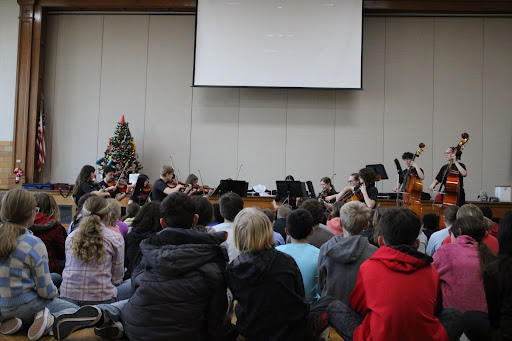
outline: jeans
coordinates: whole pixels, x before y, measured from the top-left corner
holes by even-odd
[[[353,334],[356,328],[363,323],[364,317],[353,310],[347,305],[340,301],[335,301],[328,306],[327,310],[329,321],[331,325],[345,341],[349,341],[353,340]],[[464,329],[463,315],[458,309],[452,308],[444,308],[437,317],[447,332],[450,341],[458,340],[462,334]]]
[[[60,274],[56,273],[51,273],[51,278],[54,284],[57,288],[57,289],[61,287],[60,286],[62,282],[62,276]]]
[[[24,304],[17,306],[0,308],[0,320],[5,320],[12,317],[16,317],[20,318],[25,326],[30,326],[33,322],[36,313],[44,307],[47,307],[54,316],[58,316],[63,313],[71,311],[72,312],[76,311],[79,307],[74,304],[58,298],[50,299],[46,299],[38,297],[33,300]]]

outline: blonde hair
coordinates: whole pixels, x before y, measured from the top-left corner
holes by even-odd
[[[33,216],[36,206],[36,202],[33,195],[27,191],[20,188],[16,188],[7,192],[2,199],[1,203],[0,216],[3,223],[0,227],[0,259],[7,259],[17,247],[17,243],[16,238],[25,232],[27,226],[25,226]]]
[[[116,226],[117,222],[117,221],[121,216],[121,207],[117,199],[113,198],[108,198],[110,199],[106,199],[109,207],[110,217],[109,221],[108,222],[108,226]]]
[[[241,253],[248,252],[250,253],[272,248],[275,246],[273,235],[273,230],[272,225],[269,219],[263,212],[256,208],[250,207],[252,208],[245,208],[239,212],[234,221],[234,245]]]
[[[103,242],[102,221],[109,215],[109,205],[105,199],[97,196],[92,196],[85,201],[82,209],[83,217],[80,223],[80,227],[71,238],[70,249],[72,250],[72,254],[84,262],[94,261],[101,262],[105,255],[105,248]]]
[[[174,174],[174,169],[170,166],[163,166],[161,172],[160,176],[166,176],[168,174]]]
[[[494,222],[490,219],[488,217],[484,217],[484,221],[486,228],[487,232],[491,232],[494,226]]]
[[[340,210],[340,216],[342,223],[343,229],[353,235],[361,234],[364,228],[368,226],[369,221],[371,213],[371,210],[364,204],[358,201],[351,201],[342,206]]]
[[[461,206],[457,212],[456,217],[458,219],[462,217],[469,216],[473,216],[477,218],[482,221],[484,220],[484,216],[481,210],[476,205],[470,204],[465,204]]]
[[[40,208],[40,212],[46,214],[48,218],[54,219],[58,221],[60,220],[60,210],[53,196],[47,193],[42,192],[35,194],[36,206]]]

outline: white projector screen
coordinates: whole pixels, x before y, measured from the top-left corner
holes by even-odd
[[[197,8],[194,73],[194,86],[273,87],[327,88],[361,88],[362,30],[363,0],[198,0]]]

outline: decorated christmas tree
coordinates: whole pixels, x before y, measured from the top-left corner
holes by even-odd
[[[108,147],[107,148],[102,159],[98,160],[100,170],[103,170],[107,166],[111,166],[115,168],[117,172],[122,178],[126,178],[128,174],[137,173],[143,168],[138,160],[138,155],[136,152],[136,145],[130,132],[128,123],[123,115],[121,120],[117,125],[115,131],[115,136],[109,139]]]

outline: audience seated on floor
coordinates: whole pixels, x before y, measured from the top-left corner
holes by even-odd
[[[483,220],[472,216],[465,216],[457,219],[451,227],[451,234],[452,242],[441,246],[434,255],[434,264],[440,276],[443,307],[454,307],[460,310],[465,315],[465,334],[470,335],[477,333],[489,335],[488,312],[484,289],[482,273],[487,264],[497,258],[483,241],[486,231]],[[482,328],[486,330],[477,330]]]
[[[310,340],[320,334],[327,326],[325,310],[332,299],[328,297],[322,299],[310,307],[305,298],[304,288],[300,271],[294,259],[290,255],[277,251],[274,247],[273,231],[269,219],[257,208],[246,208],[239,213],[234,222],[234,244],[240,254],[228,267],[228,285],[238,303],[235,308],[238,330],[245,340],[278,340],[287,341]]]
[[[512,211],[507,211],[500,220],[498,232],[498,238],[500,249],[497,259],[490,263],[484,270],[484,286],[488,310],[488,314],[491,332],[491,337],[488,335],[477,335],[477,337],[495,340],[512,340]]]
[[[130,297],[131,291],[130,284],[126,283],[119,287],[123,283],[124,269],[124,240],[120,233],[112,231],[106,227],[111,217],[110,208],[106,200],[97,196],[91,196],[84,204],[82,211],[83,216],[79,228],[70,233],[66,240],[66,265],[63,272],[63,280],[60,290],[60,297],[81,306],[93,304],[114,302],[120,298]]]
[[[301,204],[299,208],[305,209],[309,211],[313,218],[314,226],[312,235],[308,237],[308,243],[318,248],[319,248],[330,239],[335,236],[326,225],[322,224],[322,222],[325,218],[324,213],[324,208],[322,204],[316,199],[308,199]]]
[[[213,222],[214,216],[214,211],[213,206],[209,200],[205,197],[201,196],[193,196],[192,199],[194,203],[196,208],[195,212],[198,216],[198,220],[196,224],[192,226],[192,230],[203,232],[214,232],[215,230],[208,225]]]
[[[282,237],[285,241],[287,237],[286,231],[285,233],[286,223],[286,219],[288,215],[292,210],[291,206],[286,204],[279,206],[277,210],[277,219],[275,220],[273,224],[273,228],[274,232],[278,232]]]
[[[455,221],[457,217],[457,213],[460,207],[453,205],[448,207],[443,211],[443,214],[440,218],[444,220],[445,228],[434,233],[430,236],[427,247],[427,255],[432,256],[442,244],[443,240],[449,236],[449,232],[452,225]]]
[[[458,340],[463,331],[463,320],[462,313],[453,307],[439,311],[439,275],[432,264],[432,258],[417,251],[419,242],[417,238],[421,227],[421,221],[413,211],[405,208],[392,208],[385,211],[379,223],[380,232],[379,241],[380,248],[366,261],[361,265],[355,287],[349,298],[349,305],[339,301],[332,302],[328,308],[328,316],[331,324],[344,340]]]
[[[306,299],[310,305],[316,302],[320,296],[318,294],[318,261],[319,249],[307,242],[307,238],[313,231],[313,219],[310,213],[306,210],[302,209],[298,209],[288,214],[286,232],[291,238],[291,243],[284,245],[276,246],[276,250],[286,253],[293,257],[299,268],[301,273],[305,291]]]
[[[349,303],[349,296],[355,285],[360,266],[365,261],[377,250],[377,247],[369,243],[367,238],[362,236],[363,230],[368,227],[371,210],[364,204],[360,202],[353,201],[344,205],[340,211],[341,220],[344,227],[343,231],[343,235],[334,237],[321,247],[318,261],[319,281],[319,291],[322,296],[330,296],[347,304]]]
[[[214,229],[219,232],[227,232],[228,236],[226,241],[222,244],[227,248],[230,263],[238,256],[238,252],[234,246],[233,235],[233,222],[237,214],[243,209],[244,205],[243,199],[237,194],[233,192],[229,192],[222,195],[219,200],[219,204],[220,212],[224,220],[224,222],[214,226]]]

